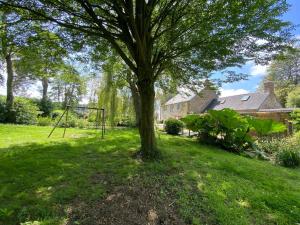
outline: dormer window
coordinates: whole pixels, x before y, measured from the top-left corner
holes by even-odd
[[[241,101],[246,101],[251,97],[248,95],[243,96],[241,97]]]

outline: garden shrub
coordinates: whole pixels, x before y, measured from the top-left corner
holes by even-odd
[[[201,118],[200,117],[202,116],[195,114],[190,114],[192,115],[187,115],[186,117],[179,119],[184,122],[185,127],[189,130],[193,131],[194,132],[198,132],[199,127],[197,123],[198,123]]]
[[[39,109],[42,113],[42,116],[50,116],[52,111],[53,111],[53,105],[51,101],[49,100],[39,100],[37,106],[38,104]]]
[[[219,111],[215,110],[209,110],[207,114],[201,115],[189,115],[181,119],[185,124],[187,128],[195,132],[198,132],[198,136],[201,141],[210,144],[214,144],[218,145],[227,150],[231,151],[240,152],[253,147],[253,140],[249,133],[251,129],[258,134],[262,136],[285,131],[285,127],[283,124],[276,122],[272,120],[265,120],[247,116],[247,117],[242,116],[234,110],[230,109],[224,109]]]
[[[265,136],[277,133],[282,133],[286,130],[286,126],[282,123],[275,121],[271,119],[262,119],[249,116],[246,117],[246,118],[252,130],[259,136]]]
[[[288,148],[288,149],[283,150],[279,152],[276,156],[276,162],[281,165],[286,167],[290,167],[292,168],[300,166],[300,152],[296,150]]]
[[[291,113],[291,117],[293,125],[296,131],[300,131],[300,110],[295,110]]]
[[[250,128],[247,120],[235,111],[230,109],[224,109],[219,111],[215,110],[210,110],[208,114],[209,120],[209,126],[204,126],[207,128],[211,128],[208,135],[214,139],[215,143],[227,150],[233,151],[240,152],[250,147],[252,143],[252,139],[249,133]]]
[[[165,131],[169,134],[176,135],[180,134],[179,133],[182,129],[184,125],[182,121],[175,119],[169,119],[165,121]]]
[[[48,126],[52,125],[53,122],[51,118],[49,117],[38,117],[37,120],[37,125],[40,126]]]
[[[13,108],[13,112],[12,110],[13,115],[10,117],[14,119],[13,120],[12,122],[19,124],[36,124],[37,120],[37,117],[39,113],[39,110],[37,106],[31,100],[24,98],[20,97],[16,97],[14,101]]]

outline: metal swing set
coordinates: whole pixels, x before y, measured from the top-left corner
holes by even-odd
[[[72,108],[88,110],[95,110],[97,111],[96,116],[95,126],[96,130],[98,130],[100,121],[101,119],[101,137],[103,140],[105,133],[105,112],[104,108],[88,107],[81,106],[73,107],[69,106],[71,105],[67,105],[63,113],[60,117],[56,124],[55,124],[53,128],[48,136],[48,138],[50,138],[52,134],[57,127],[64,116],[65,114],[65,120],[63,136],[62,136],[64,139],[66,131],[68,124],[67,126],[69,110]]]

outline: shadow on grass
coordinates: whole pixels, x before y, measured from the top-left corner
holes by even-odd
[[[138,140],[135,132],[128,132],[123,135],[119,134],[102,140],[98,138],[80,138],[69,140],[62,142],[52,142],[40,144],[26,144],[11,146],[7,148],[2,148],[0,158],[0,223],[9,224],[19,224],[20,222],[51,219],[50,224],[54,224],[53,220],[58,220],[66,215],[68,205],[75,199],[82,199],[88,201],[100,198],[109,190],[110,186],[121,184],[135,175],[141,164],[130,156],[138,148]]]

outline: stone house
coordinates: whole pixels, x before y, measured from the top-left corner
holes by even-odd
[[[161,107],[161,120],[165,120],[169,118],[180,118],[185,116],[188,114],[200,114],[210,109],[219,110],[226,108],[230,108],[235,110],[242,114],[249,114],[270,109],[278,109],[282,108],[282,106],[275,96],[274,89],[274,83],[270,81],[266,81],[264,84],[264,91],[239,95],[230,96],[226,97],[218,97],[216,91],[208,87],[204,87],[198,94],[190,93],[179,93],[165,103]]]

